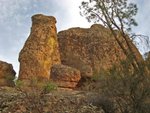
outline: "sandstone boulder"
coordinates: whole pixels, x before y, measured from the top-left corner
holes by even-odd
[[[25,44],[19,55],[20,68],[19,75],[19,79],[25,79],[36,78],[45,79],[49,79],[50,75],[50,70],[52,65],[56,64],[60,64],[60,57],[58,49],[57,33],[55,23],[56,25],[56,20],[54,17],[50,16],[45,16],[41,14],[37,14],[37,15],[32,16],[32,25],[31,32],[29,36],[29,37],[25,43]]]
[[[90,27],[92,28],[73,28],[59,32],[58,35],[58,39],[59,43],[60,53],[62,64],[77,68],[78,69],[81,71],[81,76],[85,76],[87,75],[82,75],[82,68],[92,75],[111,68],[113,64],[117,64],[118,63],[122,60],[126,60],[126,56],[122,50],[113,36],[110,30],[101,25],[97,24],[95,24]],[[135,54],[138,58],[138,60],[142,60],[142,56],[132,42],[130,40],[130,44]],[[119,40],[122,41],[123,45],[127,50],[127,46],[125,42],[122,37],[118,34]],[[90,66],[92,69],[91,71],[89,68]]]
[[[56,64],[55,66],[54,64],[51,70],[51,78],[59,87],[66,88],[75,88],[81,78],[80,73],[80,71],[74,68],[59,64]]]
[[[15,79],[15,75],[16,73],[13,69],[13,68],[12,64],[7,63],[2,61],[0,61],[0,86],[14,86],[15,85],[13,81]]]

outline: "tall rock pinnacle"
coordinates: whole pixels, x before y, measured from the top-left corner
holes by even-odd
[[[45,79],[49,79],[50,75],[50,70],[53,64],[60,64],[60,57],[58,49],[57,32],[55,24],[56,24],[56,20],[54,17],[50,16],[45,16],[41,14],[37,14],[37,15],[32,16],[32,25],[31,32],[24,46],[19,55],[20,68],[19,75],[19,79],[31,79],[36,78]]]

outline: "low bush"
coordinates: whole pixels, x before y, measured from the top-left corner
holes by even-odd
[[[103,82],[102,93],[109,98],[113,98],[111,99],[115,102],[113,104],[117,106],[118,112],[123,113],[146,113],[150,112],[150,76],[148,71],[147,70],[147,65],[142,63],[138,70],[133,69],[131,65],[130,65],[128,61],[123,61],[122,63],[121,61],[121,66],[113,66],[113,67],[109,72],[109,73],[105,79],[105,82]]]
[[[54,83],[47,81],[40,81],[36,79],[31,79],[33,80],[22,80],[24,81],[18,80],[16,82],[16,89],[23,94],[25,99],[24,98],[25,107],[28,111],[36,113],[42,113],[44,108],[44,104],[45,105],[43,101],[44,99],[44,95],[51,92],[52,91],[57,89],[57,87]]]
[[[46,83],[43,87],[43,91],[46,95],[46,93],[50,93],[52,91],[57,89],[57,85],[56,84],[52,82],[50,82]]]

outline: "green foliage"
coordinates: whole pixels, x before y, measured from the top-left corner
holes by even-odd
[[[35,78],[31,79],[33,80],[26,80],[20,81],[22,80],[16,80],[15,85],[16,83],[16,88],[19,88],[22,92],[24,89],[26,93],[26,89],[28,89],[34,92],[43,94],[48,93],[52,91],[57,89],[57,85],[55,83],[48,81],[40,81]]]
[[[113,103],[117,105],[117,109],[123,113],[146,113],[150,112],[150,76],[148,72],[146,71],[147,65],[141,64],[140,70],[134,70],[131,65],[130,66],[128,61],[123,61],[120,66],[114,66],[110,71],[108,79],[104,82],[105,84],[103,87],[103,91],[104,95],[112,98],[116,101]]]
[[[90,22],[92,21],[96,23],[99,22],[103,24],[105,26],[109,28],[112,27],[110,28],[116,29],[120,31],[130,31],[132,26],[137,26],[137,24],[134,18],[137,13],[138,9],[135,3],[129,3],[128,0],[90,0],[87,2],[82,2],[80,7],[79,7],[81,10],[80,14],[82,15],[80,16],[85,16],[88,21]]]
[[[20,80],[16,80],[15,83],[16,87],[20,87],[23,86],[23,82]]]
[[[98,22],[109,28],[120,47],[123,51],[126,56],[127,56],[127,60],[126,61],[122,61],[120,65],[114,65],[110,71],[105,73],[101,73],[98,75],[96,74],[93,78],[94,81],[98,81],[102,84],[98,85],[98,86],[101,92],[99,93],[102,93],[109,98],[112,98],[114,101],[113,105],[114,104],[119,113],[149,113],[150,111],[150,80],[149,63],[144,63],[139,60],[132,49],[129,41],[126,34],[128,34],[128,36],[131,30],[132,26],[137,26],[137,24],[134,18],[137,13],[138,10],[136,4],[132,3],[131,2],[130,4],[128,0],[90,0],[87,2],[82,2],[82,3],[80,7],[81,12],[80,13],[81,15],[86,17],[86,18],[89,22],[93,21],[96,23]],[[122,42],[118,38],[117,34],[116,34],[115,30],[119,31],[120,35],[119,37],[123,37],[123,39],[128,49],[125,48]]]
[[[135,62],[132,62],[133,67],[138,69],[140,65],[137,56],[135,55],[131,45],[131,40],[129,40],[128,36],[130,36],[130,38],[134,38],[133,37],[133,34],[130,33],[132,26],[137,26],[137,24],[134,18],[137,13],[137,9],[138,11],[136,4],[132,3],[128,3],[130,2],[127,0],[90,0],[87,2],[82,2],[81,7],[80,5],[81,12],[80,12],[82,16],[85,16],[88,20],[89,21],[93,21],[97,23],[98,22],[109,28],[116,41],[120,47],[123,51],[123,52],[127,57],[127,58],[132,55],[134,59]],[[122,37],[122,41],[118,38],[121,37]],[[123,45],[127,44],[127,48]],[[137,37],[135,34],[134,36]],[[114,31],[117,30],[117,32]]]
[[[111,113],[109,110],[108,112],[109,107],[114,108],[110,111],[113,113],[149,113],[150,111],[150,77],[149,64],[148,62],[142,63],[138,70],[135,70],[131,64],[132,64],[133,60],[133,58],[131,58],[125,61],[121,61],[120,65],[115,65],[108,71],[103,70],[99,75],[97,74],[95,74],[92,80],[94,81],[94,83],[88,82],[85,86],[86,91],[87,89],[88,84],[91,87],[88,87],[91,92],[91,88],[92,90],[92,92],[99,92],[99,96],[94,99],[93,100],[92,104],[102,108],[106,112]],[[104,98],[110,100],[110,102],[108,101],[103,100]]]
[[[47,83],[43,86],[43,89],[44,93],[48,93],[52,91],[57,89],[57,85],[55,83],[49,82]]]
[[[110,72],[103,69],[99,69],[102,70],[98,73],[99,72],[94,72],[92,78],[90,78],[94,81],[98,81],[105,80],[106,79],[108,74],[110,74],[108,73]]]
[[[45,94],[46,94],[52,91],[57,89],[56,83],[55,85],[54,83],[47,81],[40,81],[40,80],[36,78],[32,78],[31,80],[17,80],[16,83],[16,89],[20,92],[25,96],[24,103],[26,103],[26,107],[25,105],[26,109],[29,109],[27,110],[32,111],[36,113],[43,113],[43,108],[44,110],[43,103],[42,101],[45,96]]]

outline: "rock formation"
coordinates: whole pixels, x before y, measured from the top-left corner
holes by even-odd
[[[97,24],[95,24],[90,27],[92,28],[72,28],[58,33],[58,39],[59,43],[60,53],[62,64],[66,65],[79,69],[81,72],[81,76],[86,76],[86,74],[82,75],[83,67],[84,69],[84,71],[88,72],[88,75],[87,76],[92,74],[96,74],[103,70],[106,70],[112,67],[112,65],[118,63],[122,60],[125,60],[126,56],[123,52],[122,50],[115,39],[112,35],[110,30],[101,25]],[[135,46],[131,43],[130,43],[135,54],[138,58],[142,60],[142,56],[141,55]],[[122,37],[118,34],[119,40],[122,41],[123,44],[126,48],[127,46]],[[89,69],[92,68],[92,70]]]
[[[12,65],[2,61],[0,61],[0,86],[14,86],[15,85],[13,81],[15,78],[15,74],[17,73],[13,70],[13,66]]]
[[[55,64],[60,64],[60,57],[58,49],[57,33],[55,23],[56,25],[56,20],[54,17],[50,16],[45,16],[41,14],[37,14],[37,15],[32,16],[32,26],[30,35],[25,44],[19,55],[20,69],[19,74],[19,78],[20,80],[25,79],[39,78],[42,79],[49,79],[50,75],[50,70],[52,65]]]
[[[58,64],[54,65],[53,66],[51,69],[51,79],[56,83],[57,83],[58,86],[64,88],[75,88],[81,78],[80,73],[80,71],[74,68],[69,67],[64,65]]]
[[[97,24],[92,25],[91,28],[73,28],[63,31],[59,32],[57,36],[56,28],[55,23],[56,25],[56,19],[51,16],[45,16],[41,14],[32,16],[32,24],[31,33],[19,55],[20,68],[19,75],[19,80],[25,80],[35,78],[40,78],[40,80],[46,79],[47,80],[51,79],[55,81],[60,87],[69,88],[75,88],[79,81],[85,80],[87,80],[83,78],[89,78],[96,74],[109,69],[115,64],[119,64],[121,60],[125,60],[126,56],[121,48],[113,36],[110,30],[101,25]],[[142,60],[142,56],[128,37],[132,50],[139,60]],[[118,34],[119,39],[122,43],[125,48],[128,49],[124,39],[120,36],[118,31],[113,31]],[[58,35],[58,40],[56,39]]]

